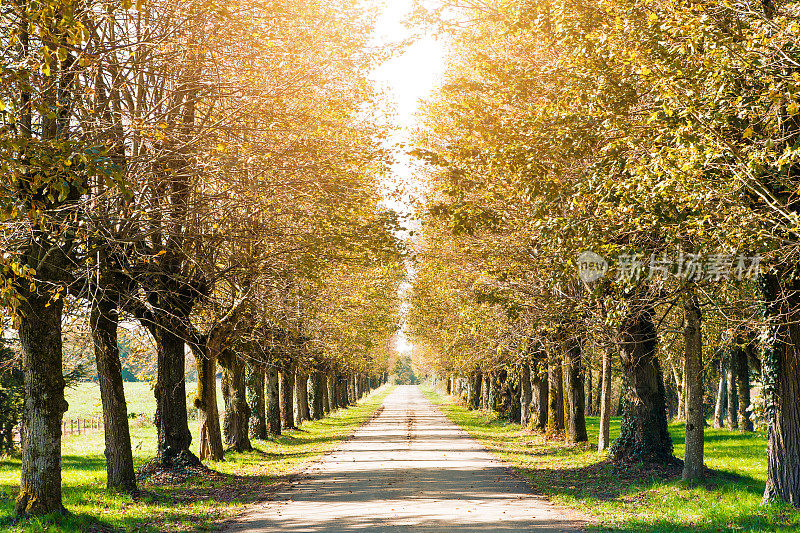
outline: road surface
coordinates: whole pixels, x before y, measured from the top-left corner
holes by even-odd
[[[474,440],[452,423],[413,386],[399,386],[385,400],[379,413],[344,443],[309,467],[297,481],[275,495],[272,501],[252,507],[225,531],[232,532],[337,532],[360,531],[394,532],[405,531],[525,531],[548,532],[581,531],[584,523],[572,514],[555,506],[532,492],[531,488]]]

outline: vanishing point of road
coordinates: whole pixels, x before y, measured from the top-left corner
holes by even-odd
[[[332,532],[367,531],[389,532],[410,531],[480,531],[484,532],[505,531],[566,532],[583,530],[585,522],[534,493],[531,488],[493,455],[451,422],[413,386],[399,386],[388,396],[375,416],[349,439],[309,467],[296,481],[277,493],[271,501],[252,507],[225,531],[233,532]]]

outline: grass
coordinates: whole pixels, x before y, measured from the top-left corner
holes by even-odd
[[[493,414],[468,410],[455,399],[426,386],[422,390],[453,421],[524,476],[534,488],[562,506],[572,508],[596,520],[594,531],[710,532],[725,531],[774,532],[800,530],[800,511],[787,505],[775,504],[763,506],[761,501],[766,479],[766,438],[758,433],[746,434],[719,429],[707,429],[705,436],[705,465],[715,472],[701,483],[690,484],[677,480],[664,480],[639,476],[624,476],[614,471],[605,453],[598,453],[596,449],[599,421],[597,417],[587,417],[589,444],[570,446],[560,441],[548,441],[541,435],[521,430],[520,425],[497,420]],[[684,424],[671,424],[670,429],[676,457],[683,458]],[[611,433],[612,440],[619,434],[619,419],[613,419]]]
[[[56,533],[120,530],[135,532],[178,531],[208,531],[216,528],[220,522],[239,513],[243,504],[264,499],[276,485],[298,471],[306,464],[332,448],[372,415],[393,387],[387,386],[375,391],[355,406],[337,412],[323,420],[304,423],[301,429],[289,431],[274,439],[253,441],[254,451],[242,453],[227,453],[224,461],[204,463],[221,474],[211,478],[193,479],[181,484],[169,486],[142,485],[143,493],[136,498],[126,494],[113,494],[104,489],[106,481],[103,434],[99,432],[64,437],[62,446],[63,468],[62,480],[64,503],[72,515],[66,518],[47,517],[15,522],[13,516],[14,499],[18,491],[20,462],[18,458],[0,459],[0,531],[33,533],[46,531]],[[156,429],[149,423],[131,427],[135,461],[139,466],[156,454]],[[197,453],[196,424],[192,424],[193,441],[192,450]]]

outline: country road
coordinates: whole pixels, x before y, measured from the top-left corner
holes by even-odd
[[[387,397],[379,413],[348,440],[313,465],[293,484],[275,495],[272,501],[251,508],[225,531],[246,532],[439,531],[527,531],[548,532],[581,531],[583,523],[572,514],[551,504],[545,499],[532,493],[531,489],[477,442],[452,423],[413,386],[400,386]]]

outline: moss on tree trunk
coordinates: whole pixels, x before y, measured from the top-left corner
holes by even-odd
[[[62,502],[61,479],[61,423],[68,406],[64,396],[65,382],[62,375],[62,349],[61,324],[63,299],[51,300],[51,294],[24,293],[27,301],[21,306],[19,335],[23,356],[23,370],[25,393],[21,430],[22,448],[22,462],[19,494],[16,501],[16,513],[24,516],[66,512]]]
[[[568,441],[574,443],[588,441],[586,428],[584,407],[585,403],[583,371],[583,366],[581,360],[581,347],[580,340],[571,335],[566,341],[564,353],[564,373],[568,408],[569,412],[567,434]]]
[[[663,376],[657,355],[657,338],[651,308],[638,309],[624,318],[620,326],[620,353],[623,371],[623,405],[620,435],[612,447],[611,451],[615,461],[630,463],[642,462],[651,463],[675,463],[671,438],[668,431]]]
[[[266,407],[266,421],[267,431],[269,435],[281,435],[281,430],[280,403],[279,396],[279,373],[277,368],[273,364],[266,367],[265,377]]]

